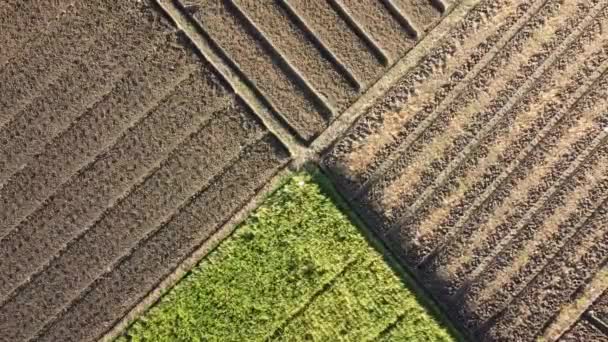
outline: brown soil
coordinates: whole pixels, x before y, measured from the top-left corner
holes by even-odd
[[[608,291],[606,291],[593,305],[590,309],[590,310],[598,319],[602,321],[608,325]]]
[[[195,52],[185,36],[174,29],[151,3],[102,1],[82,2],[69,6],[55,6],[55,1],[37,1],[27,5],[15,2],[2,4],[0,10],[48,27],[46,31],[22,29],[13,19],[3,16],[5,46],[25,48],[2,50],[2,108],[0,127],[0,239],[2,257],[0,287],[0,341],[20,341],[34,338],[67,341],[93,340],[100,337],[134,305],[248,202],[290,159],[289,154],[244,104]]]
[[[9,0],[0,5],[0,181],[0,340],[87,341],[101,338],[193,254],[285,168],[293,156],[310,161],[318,150],[306,149],[322,131],[339,132],[337,119],[364,95],[379,92],[376,82],[399,67],[399,62],[463,2],[439,0],[335,0],[319,1],[221,0],[180,2],[167,0],[70,2],[45,0],[32,2]],[[575,318],[559,313],[591,290],[608,259],[608,159],[608,76],[608,40],[603,27],[608,17],[607,0],[480,0],[464,18],[439,35],[431,50],[416,51],[424,57],[375,102],[361,107],[366,111],[321,158],[321,163],[353,206],[462,328],[479,340],[534,340],[557,320],[563,341],[604,338],[601,322],[607,319],[606,296],[581,302]]]
[[[607,164],[608,147],[606,110],[608,53],[608,40],[602,27],[608,16],[605,1],[567,1],[482,1],[415,67],[403,76],[383,98],[372,105],[324,157],[322,163],[360,213],[460,325],[483,340],[533,340],[560,311],[582,284],[590,282],[602,261],[601,240],[587,246],[598,262],[585,262],[555,281],[572,277],[572,292],[555,292],[534,283],[546,272],[562,274],[560,260],[577,259],[568,253],[568,246],[585,232],[591,234],[590,222],[600,217],[608,194]],[[606,231],[606,226],[594,225],[598,240]],[[538,303],[545,295],[551,303]]]
[[[226,55],[233,65],[259,93],[274,111],[276,116],[290,127],[307,144],[321,132],[364,91],[377,80],[390,65],[403,55],[440,20],[439,11],[429,1],[403,1],[401,12],[414,13],[407,24],[417,29],[418,36],[413,38],[403,26],[398,17],[392,14],[388,6],[373,2],[341,1],[324,2],[231,0],[227,1],[194,1],[199,7],[193,15],[199,26],[219,47]],[[378,56],[378,49],[386,52],[387,62]]]

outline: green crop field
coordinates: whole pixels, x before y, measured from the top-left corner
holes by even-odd
[[[455,339],[448,329],[421,302],[404,280],[406,276],[398,274],[387,264],[386,259],[346,214],[337,207],[330,194],[317,180],[323,177],[301,174],[293,177],[268,198],[230,237],[221,244],[141,318],[133,323],[117,341],[246,341],[269,340],[300,341],[361,341],[374,340],[397,341],[451,341]]]

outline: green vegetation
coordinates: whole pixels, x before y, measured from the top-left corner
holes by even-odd
[[[225,241],[219,246],[141,318],[133,324],[119,341],[243,341],[270,340],[297,341],[360,341],[375,340],[398,341],[451,341],[455,338],[420,304],[419,299],[386,262],[383,257],[313,179],[310,175],[296,175],[273,194]]]

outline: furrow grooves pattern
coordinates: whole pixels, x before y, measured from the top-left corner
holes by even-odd
[[[339,0],[328,0],[331,5],[334,9],[348,24],[362,40],[364,40],[369,47],[374,53],[379,60],[385,67],[389,66],[392,62],[387,55],[375,40],[365,30],[349,12],[345,5]]]
[[[352,72],[331,50],[328,46],[312,28],[312,27],[296,9],[290,4],[288,0],[278,0],[279,4],[284,8],[291,18],[301,29],[305,31],[318,47],[332,62],[335,66],[346,78],[354,88],[356,91],[360,91],[362,87],[361,83]]]
[[[101,272],[135,244],[169,219],[192,199],[192,195],[209,185],[214,176],[224,171],[243,152],[242,145],[250,145],[261,138],[263,132],[252,119],[238,115],[234,117],[226,117],[217,122],[212,122],[212,127],[210,132],[200,130],[189,138],[187,144],[168,160],[166,164],[143,183],[122,201],[111,208],[89,229],[70,243],[42,272],[35,275],[0,307],[0,330],[5,331],[7,337],[13,340],[20,340],[37,331],[94,280],[99,276]],[[228,146],[214,144],[216,140],[230,137]],[[102,243],[111,237],[112,244]],[[242,128],[250,127],[249,131]]]
[[[294,76],[301,85],[314,99],[313,101],[323,108],[324,112],[330,113],[331,117],[335,117],[337,113],[335,108],[322,96],[319,93],[307,80],[303,74],[298,70],[288,58],[277,49],[273,43],[257,26],[240,7],[234,0],[229,0],[228,2],[240,18],[252,28],[256,34],[257,37],[266,45],[273,55],[280,59],[282,64],[284,64],[291,75]]]
[[[276,138],[267,135],[260,142],[250,147],[247,153],[242,154],[240,159],[214,180],[206,190],[200,193],[170,221],[136,246],[129,254],[122,258],[110,272],[99,278],[70,303],[69,310],[65,310],[42,330],[37,340],[42,341],[71,341],[77,342],[97,340],[102,334],[110,328],[187,257],[195,249],[205,241],[254,195],[285,165],[289,157],[287,152]],[[239,199],[238,201],[225,201],[226,196]],[[64,336],[70,336],[69,340]]]

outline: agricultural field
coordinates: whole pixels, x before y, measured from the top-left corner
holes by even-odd
[[[500,0],[480,2],[421,62],[402,77],[381,99],[372,105],[324,157],[322,164],[358,211],[450,314],[475,339],[486,341],[529,341],[575,324],[577,315],[556,327],[561,310],[574,301],[586,308],[592,304],[588,291],[608,288],[608,282],[596,281],[608,261],[608,102],[608,36],[604,30],[608,19],[607,1],[530,1]],[[576,325],[564,341],[592,330],[587,321]]]
[[[260,340],[283,341],[335,341],[339,340],[358,341],[376,340],[397,341],[456,341],[447,329],[443,327],[430,310],[422,307],[420,299],[404,281],[409,281],[406,275],[404,279],[390,267],[382,253],[374,248],[362,233],[336,205],[315,179],[322,179],[320,174],[313,179],[309,174],[300,174],[290,179],[274,193],[226,240],[197,266],[142,317],[131,325],[118,342],[135,341],[247,341]]]
[[[195,53],[184,36],[176,31],[153,7],[132,1],[59,1],[3,1],[0,8],[2,26],[0,38],[0,181],[0,341],[84,341],[98,338],[117,321],[254,196],[291,159],[288,152],[251,111]],[[26,15],[32,24],[24,27],[18,19]]]
[[[271,109],[279,121],[286,125],[303,143],[308,144],[393,64],[406,53],[440,21],[442,13],[448,9],[443,2],[422,0],[340,0],[322,1],[266,0],[195,0],[187,2],[190,7],[182,10],[191,14],[191,19],[218,48],[229,63],[237,67],[246,82],[254,85],[258,95]],[[160,0],[170,8],[174,4],[167,0]]]
[[[108,338],[147,308],[245,219],[288,171],[320,166],[373,235],[391,250],[399,262],[467,338],[480,341],[605,340],[608,335],[608,40],[608,0],[127,0],[123,1],[7,0],[0,2],[0,341],[87,341]],[[306,298],[346,266],[334,285],[295,318],[321,335],[336,314],[332,309],[353,303],[353,298],[385,301],[375,285],[396,277],[362,241],[328,252],[360,257],[354,264],[322,259],[323,274],[311,273],[310,283],[271,289],[276,304],[267,316],[233,317],[235,324],[252,324],[264,331],[296,336],[295,321],[278,328],[271,326],[297,307],[297,290]],[[187,278],[214,276],[226,281],[231,266],[240,272],[245,265],[219,252],[233,250],[247,262],[249,244],[238,233],[210,257],[228,268],[205,262]],[[386,314],[396,320],[384,340],[401,340],[414,329],[394,303],[415,307],[411,291],[392,280]],[[341,324],[358,340],[390,322],[358,304]],[[192,295],[187,279],[150,311],[161,327],[174,318],[169,298]],[[145,334],[143,319],[128,334]],[[255,230],[254,217],[239,231]],[[267,235],[264,243],[278,243],[280,236]]]

